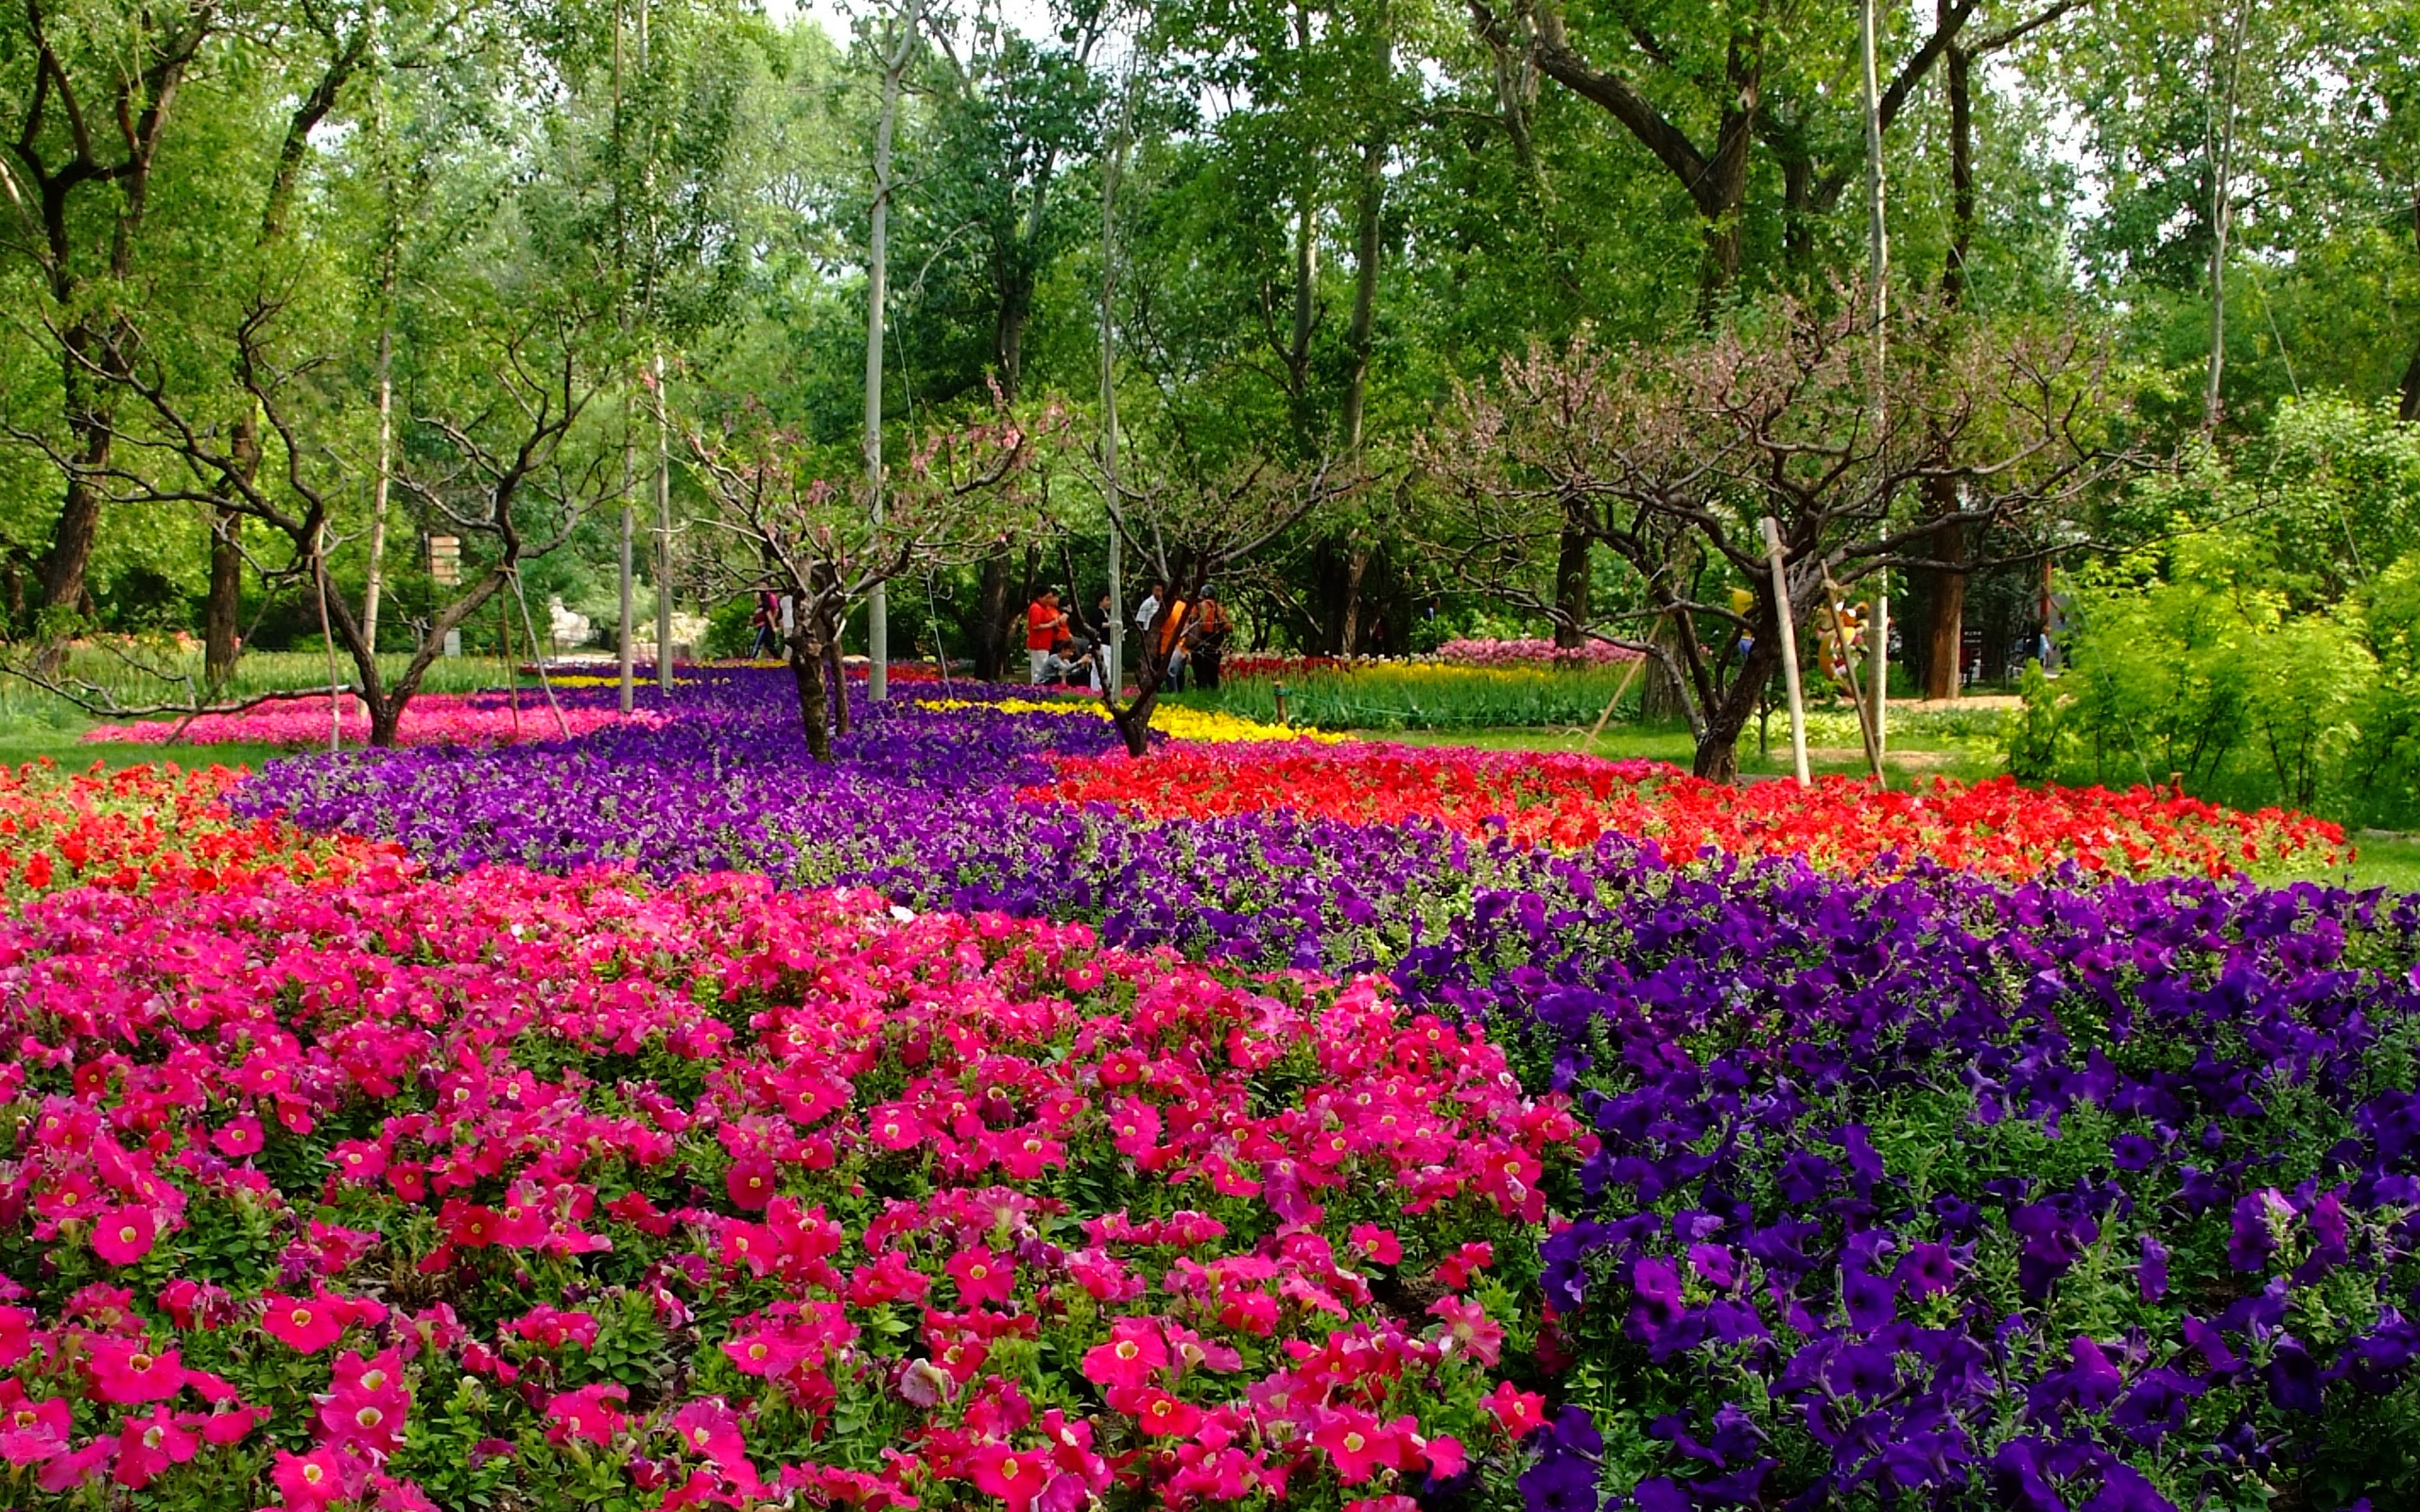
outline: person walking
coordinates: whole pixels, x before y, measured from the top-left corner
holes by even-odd
[[[1029,682],[1037,685],[1043,683],[1052,652],[1069,622],[1060,608],[1057,592],[1046,590],[1028,607],[1027,643],[1029,661]]]
[[[779,613],[779,596],[768,586],[755,593],[755,607],[751,619],[755,634],[750,656],[751,662],[771,656],[778,643],[777,627]]]

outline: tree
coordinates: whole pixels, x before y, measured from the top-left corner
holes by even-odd
[[[1222,474],[1126,474],[1115,490],[1103,489],[1111,524],[1147,578],[1163,585],[1162,624],[1146,627],[1132,661],[1136,692],[1130,700],[1111,680],[1103,682],[1102,701],[1132,757],[1144,755],[1153,710],[1167,679],[1174,645],[1167,629],[1182,630],[1168,616],[1173,605],[1193,606],[1218,577],[1256,558],[1296,526],[1349,500],[1368,485],[1357,458],[1328,456],[1293,470],[1263,457],[1235,466]]]
[[[117,363],[128,350],[124,286],[135,272],[161,150],[194,63],[231,23],[217,0],[152,5],[135,0],[60,12],[38,0],[29,0],[16,11],[14,42],[0,58],[15,121],[0,182],[21,230],[15,242],[40,269],[58,371],[66,445],[44,444],[64,480],[63,499],[37,573],[41,609],[55,616],[74,614],[84,601],[86,571],[98,538],[105,496],[101,486],[116,443]]]
[[[1579,528],[1627,564],[1638,587],[1633,603],[1595,606],[1579,627],[1592,638],[1641,651],[1677,689],[1696,743],[1697,775],[1726,780],[1737,773],[1736,745],[1779,662],[1779,609],[1757,530],[1760,516],[1778,521],[1792,614],[1800,627],[1825,595],[1880,570],[1939,568],[1926,551],[1944,519],[1913,507],[1933,479],[1947,479],[1960,504],[1948,518],[1976,538],[1988,526],[2023,542],[1988,559],[1994,564],[2042,558],[2133,458],[2105,445],[2110,417],[2100,408],[2107,354],[2075,325],[2002,327],[1955,318],[1927,301],[1893,315],[1903,340],[1887,372],[1876,378],[1858,297],[1845,292],[1832,310],[1787,298],[1682,346],[1609,351],[1586,339],[1506,360],[1495,384],[1465,388],[1422,456],[1443,508],[1445,562],[1461,578],[1551,622],[1564,614],[1550,574],[1563,531]],[[1730,607],[1732,590],[1750,595],[1746,613]]]
[[[1002,406],[986,421],[932,432],[885,481],[887,507],[877,520],[864,486],[833,485],[819,469],[830,456],[798,434],[752,418],[715,437],[694,427],[687,439],[693,467],[711,503],[702,522],[722,537],[723,548],[708,557],[709,570],[720,592],[772,590],[792,599],[791,627],[786,640],[807,751],[818,762],[831,760],[836,700],[840,722],[846,720],[846,691],[834,678],[841,626],[875,588],[901,578],[963,566],[997,550],[1001,541],[1031,529],[1030,509],[1018,483],[1037,446],[1058,436],[1064,419],[1049,405],[1028,424]]]
[[[393,745],[405,712],[452,632],[499,593],[517,590],[521,566],[563,545],[583,515],[612,494],[598,448],[569,455],[566,447],[600,387],[581,355],[593,323],[576,310],[544,310],[495,339],[492,365],[479,375],[484,406],[462,414],[416,416],[426,464],[400,472],[397,481],[431,515],[470,540],[476,575],[437,614],[425,639],[398,677],[388,680],[357,612],[335,584],[331,568],[349,477],[324,443],[347,397],[317,381],[324,365],[316,355],[284,358],[274,342],[281,308],[255,301],[233,337],[234,381],[259,418],[259,456],[246,451],[246,436],[198,420],[130,322],[113,328],[111,347],[86,359],[86,377],[110,384],[122,405],[144,412],[151,426],[89,475],[110,497],[139,506],[202,506],[266,527],[285,548],[284,559],[254,563],[270,578],[306,585],[354,672],[354,691],[368,710],[372,746]],[[78,690],[58,680],[55,668],[39,662],[6,670],[81,702]]]
[[[1759,147],[1780,172],[1780,244],[1802,272],[1811,260],[1814,221],[1832,213],[1859,170],[1861,141],[1841,103],[1854,93],[1834,88],[1833,60],[1849,58],[1853,28],[1845,12],[1798,10],[1765,0],[1731,0],[1680,16],[1657,14],[1649,7],[1618,0],[1579,10],[1584,40],[1562,0],[1467,0],[1475,28],[1498,56],[1523,56],[1545,77],[1611,115],[1671,177],[1703,231],[1700,318],[1711,319],[1749,264],[1751,195]],[[1898,43],[1898,60],[1878,97],[1879,125],[1888,131],[1978,9],[1982,0],[1947,0],[1928,31]]]

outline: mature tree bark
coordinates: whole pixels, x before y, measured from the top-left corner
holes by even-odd
[[[1002,681],[1005,671],[1006,627],[1010,617],[1011,561],[1005,546],[984,559],[980,571],[977,596],[977,626],[974,651],[975,672],[977,680]]]
[[[25,43],[34,78],[9,150],[30,195],[34,258],[61,318],[62,418],[69,438],[61,508],[36,573],[43,610],[77,610],[87,603],[86,574],[97,537],[115,434],[116,380],[127,372],[129,331],[109,301],[85,299],[92,280],[78,267],[77,241],[87,222],[79,189],[89,185],[116,195],[105,219],[109,246],[102,277],[119,283],[132,274],[154,163],[188,69],[217,26],[216,0],[199,1],[140,15],[130,68],[113,77],[107,102],[84,98],[52,31],[50,11],[39,2],[22,7]],[[63,133],[65,147],[55,146],[55,132]]]
[[[1578,648],[1585,643],[1584,628],[1589,613],[1591,580],[1591,540],[1584,530],[1567,524],[1559,538],[1556,566],[1554,643],[1559,648]]]
[[[2204,395],[2204,428],[2215,430],[2221,418],[2227,287],[2225,275],[2234,208],[2232,192],[2241,60],[2250,10],[2249,0],[2238,0],[2233,26],[2225,44],[2220,118],[2209,145],[2212,248],[2209,260],[2210,343]]]
[[[2404,375],[2399,391],[2398,419],[2406,423],[2420,421],[2420,345],[2415,345],[2415,349]],[[2415,244],[2420,246],[2420,193],[2415,193],[2412,206]]]

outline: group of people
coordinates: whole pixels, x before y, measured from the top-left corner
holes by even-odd
[[[1213,593],[1205,588],[1194,604],[1168,594],[1166,584],[1155,580],[1134,614],[1135,644],[1166,666],[1161,691],[1182,692],[1189,679],[1198,688],[1216,689],[1220,662],[1234,626]],[[1080,624],[1054,590],[1045,590],[1029,606],[1026,616],[1030,681],[1035,684],[1083,684],[1098,692],[1106,670],[1108,632],[1114,614],[1110,594],[1101,593],[1092,624]]]

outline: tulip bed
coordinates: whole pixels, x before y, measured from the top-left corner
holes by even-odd
[[[297,757],[230,791],[222,775],[53,800],[21,779],[18,833],[49,834],[159,798],[153,860],[238,842],[308,865],[53,872],[0,930],[1,1093],[20,1113],[0,1176],[0,1454],[13,1495],[189,1506],[711,1504],[1447,1508],[2012,1507],[2074,1512],[2411,1504],[2420,1497],[2420,902],[2306,884],[2264,887],[2225,864],[2332,853],[2329,831],[2137,795],[1944,790],[1907,809],[1838,786],[1789,809],[1717,805],[1664,771],[1271,741],[1166,746],[1130,765],[1105,724],[999,689],[867,711],[829,768],[804,763],[781,676],[705,671],[648,725],[609,725],[577,741]],[[1562,816],[1616,812],[1651,821],[1559,833]]]

